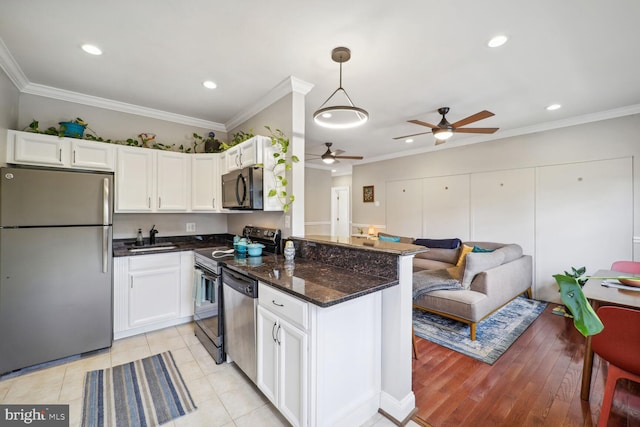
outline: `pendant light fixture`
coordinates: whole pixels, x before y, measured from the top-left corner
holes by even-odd
[[[332,59],[340,64],[340,75],[339,86],[320,107],[314,114],[314,120],[318,125],[329,128],[340,129],[352,128],[364,124],[369,118],[368,112],[361,108],[355,106],[345,90],[342,86],[342,64],[350,59],[351,55],[350,50],[345,47],[337,47],[332,50]],[[335,105],[324,106],[336,96],[338,92],[343,93],[349,105],[340,105],[339,103]]]

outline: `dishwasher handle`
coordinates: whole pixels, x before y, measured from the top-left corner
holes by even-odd
[[[222,283],[228,286],[238,292],[252,298],[257,298],[258,292],[257,280],[251,278],[245,275],[223,267],[222,274]]]

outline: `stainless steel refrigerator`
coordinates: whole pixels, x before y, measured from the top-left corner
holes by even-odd
[[[112,346],[112,238],[113,174],[15,167],[2,167],[0,171],[0,374],[65,357]]]

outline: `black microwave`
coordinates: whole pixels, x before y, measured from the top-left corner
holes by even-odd
[[[263,170],[259,167],[247,167],[242,169],[232,171],[222,176],[222,207],[228,209],[263,210]]]

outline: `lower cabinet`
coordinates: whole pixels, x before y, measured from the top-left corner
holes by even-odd
[[[257,386],[291,424],[295,426],[345,426],[362,425],[379,411],[381,395],[381,291],[324,308],[302,300],[263,283],[259,283],[256,333],[257,337]]]
[[[308,336],[306,332],[294,326],[263,307],[259,305],[257,319],[258,361],[258,370],[257,385],[265,395],[281,412],[290,423],[295,426],[307,425],[307,384],[308,370],[307,366],[308,356]]]
[[[175,252],[114,258],[114,338],[116,339],[134,335],[186,322],[192,319],[193,314],[191,301],[192,271],[192,261],[189,269],[189,263],[193,256],[191,252]]]

